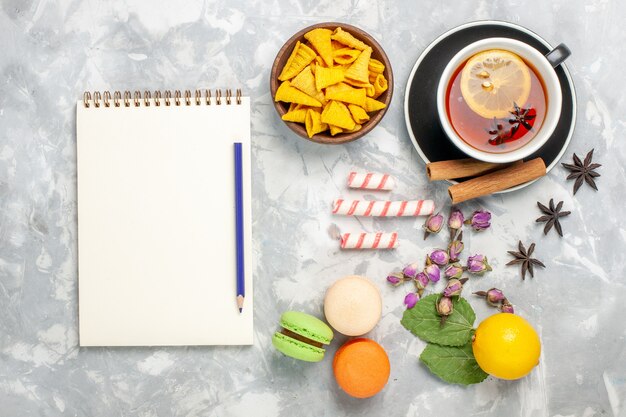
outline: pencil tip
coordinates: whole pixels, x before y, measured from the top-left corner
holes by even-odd
[[[242,295],[238,295],[237,298],[237,306],[241,314],[242,310],[244,302],[244,297]]]
[[[239,308],[239,312],[242,313],[242,308]]]

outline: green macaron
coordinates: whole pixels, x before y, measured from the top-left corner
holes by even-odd
[[[321,347],[330,343],[334,335],[332,329],[321,320],[309,314],[293,311],[289,311],[282,314],[280,320],[281,331],[276,332],[273,336],[272,343],[276,349],[286,355],[299,360],[311,362],[319,362],[324,358],[325,350]]]

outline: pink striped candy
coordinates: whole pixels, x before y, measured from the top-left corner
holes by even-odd
[[[380,217],[401,216],[426,216],[434,213],[434,203],[432,200],[388,201],[377,200],[373,201],[336,199],[333,203],[333,208],[332,213],[339,215],[364,216],[376,216]]]
[[[395,249],[398,245],[397,236],[397,232],[387,233],[377,232],[379,233],[344,233],[341,237],[341,249]]]
[[[388,174],[372,172],[361,172],[353,171],[349,173],[348,182],[348,186],[351,188],[375,190],[392,190],[395,186],[395,179]]]

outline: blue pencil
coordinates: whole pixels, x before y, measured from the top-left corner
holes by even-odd
[[[234,144],[235,186],[235,204],[236,260],[236,275],[237,303],[240,313],[242,312],[245,295],[244,253],[244,236],[243,213],[243,175],[242,171],[243,167],[242,158],[242,144],[238,142]]]

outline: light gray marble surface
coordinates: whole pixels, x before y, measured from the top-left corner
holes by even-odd
[[[626,126],[624,91],[626,5],[616,0],[494,1],[247,1],[239,0],[162,2],[2,0],[0,16],[0,416],[186,416],[363,415],[626,416],[626,288],[624,207],[626,147],[622,133]],[[541,363],[528,377],[513,383],[492,378],[469,388],[441,383],[417,361],[424,344],[401,327],[403,290],[386,286],[385,275],[405,263],[422,259],[431,247],[445,244],[443,235],[422,242],[419,221],[410,219],[362,220],[333,218],[328,210],[332,198],[355,194],[344,187],[347,172],[352,166],[390,172],[400,180],[393,197],[429,196],[445,211],[449,208],[445,185],[427,183],[423,166],[409,140],[402,111],[407,76],[419,54],[437,35],[457,25],[477,19],[500,19],[522,24],[554,43],[566,42],[574,53],[568,62],[577,90],[579,110],[575,134],[564,160],[593,148],[600,163],[599,193],[584,186],[574,198],[564,168],[556,167],[547,177],[520,192],[477,200],[461,206],[467,212],[480,207],[494,212],[493,228],[482,234],[467,234],[468,252],[488,254],[495,271],[468,284],[471,291],[498,286],[508,294],[517,311],[537,327],[543,343]],[[241,86],[252,98],[255,295],[255,342],[253,347],[134,348],[78,348],[77,305],[75,102],[85,90],[223,87]],[[389,55],[396,79],[394,99],[382,123],[364,139],[344,146],[322,146],[296,138],[276,116],[268,89],[268,75],[276,52],[291,34],[312,23],[331,20],[346,22],[363,28],[377,38]],[[354,400],[339,391],[332,376],[332,355],[345,338],[337,337],[323,363],[309,365],[279,355],[270,342],[281,312],[293,308],[322,316],[323,291],[337,278],[353,273],[363,274],[378,283],[384,298],[383,318],[369,336],[383,345],[391,359],[391,376],[385,391],[368,400]],[[326,231],[333,221],[345,230],[399,230],[401,247],[391,252],[340,252]],[[516,268],[504,267],[518,240],[537,242],[537,254],[548,266],[523,282]],[[573,214],[563,221],[565,237],[542,234],[535,201],[546,201],[554,196]],[[470,298],[480,321],[492,312],[479,300]]]

